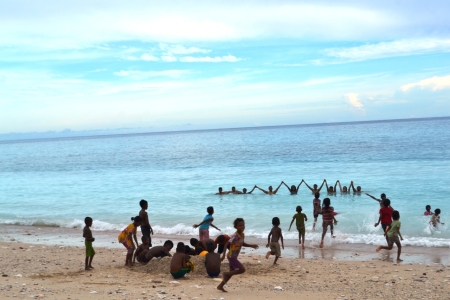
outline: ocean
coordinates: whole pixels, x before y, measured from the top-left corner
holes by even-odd
[[[296,228],[287,231],[297,205],[301,205],[308,218],[306,240],[313,245],[320,244],[320,218],[317,232],[312,231],[312,193],[303,184],[297,195],[291,195],[283,185],[276,195],[266,195],[257,189],[250,195],[215,195],[219,186],[228,191],[233,186],[240,190],[245,187],[250,190],[255,184],[265,189],[271,184],[275,189],[282,180],[289,185],[297,184],[303,179],[310,185],[321,184],[324,179],[333,185],[338,180],[347,187],[351,181],[362,187],[363,193],[359,195],[351,193],[328,196],[324,187],[321,192],[321,199],[329,197],[337,213],[336,239],[326,238],[326,244],[341,243],[379,244],[385,241],[380,227],[373,227],[378,218],[379,204],[364,194],[366,192],[377,197],[386,192],[394,208],[400,212],[404,239],[403,245],[430,247],[450,247],[449,214],[450,176],[450,118],[268,127],[85,137],[12,141],[0,141],[0,224],[9,224],[44,227],[83,228],[86,215],[94,219],[93,231],[122,230],[140,210],[139,201],[145,198],[149,203],[148,215],[156,234],[198,236],[198,231],[191,226],[203,220],[208,206],[214,206],[215,225],[225,233],[233,233],[232,221],[241,216],[246,220],[246,235],[265,239],[270,230],[272,217],[279,217],[285,239],[297,240]],[[430,228],[429,217],[422,216],[428,203],[433,209],[440,208],[442,225],[437,228]],[[220,233],[211,229],[212,236]]]

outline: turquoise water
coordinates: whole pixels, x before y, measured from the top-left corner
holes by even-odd
[[[41,226],[82,227],[84,216],[94,217],[94,230],[122,229],[139,210],[139,200],[148,199],[150,221],[156,232],[165,234],[198,235],[191,225],[201,221],[210,205],[215,207],[215,225],[227,233],[233,233],[232,222],[236,217],[245,217],[247,236],[266,237],[271,227],[271,217],[278,216],[281,220],[285,238],[295,239],[298,233],[287,230],[297,205],[301,205],[308,217],[306,238],[314,244],[319,242],[319,233],[311,231],[312,221],[312,193],[302,185],[298,195],[290,195],[286,187],[281,187],[277,195],[270,196],[257,191],[250,195],[214,195],[219,185],[228,191],[233,186],[250,189],[256,184],[266,189],[270,185],[277,186],[283,179],[288,185],[297,184],[303,179],[310,185],[326,180],[334,184],[338,179],[347,187],[352,180],[366,192],[378,196],[385,192],[393,205],[401,213],[402,231],[405,245],[450,247],[450,235],[447,225],[450,220],[448,197],[450,193],[450,118],[422,120],[279,127],[149,134],[119,136],[0,142],[0,224],[17,224]],[[378,218],[379,204],[365,195],[338,195],[329,197],[338,214],[337,238],[333,240],[327,238],[326,243],[356,243],[377,244],[383,241],[381,229],[373,226]],[[446,224],[436,229],[428,227],[429,218],[422,216],[426,204],[442,209],[441,220]],[[324,187],[321,198],[327,197]]]

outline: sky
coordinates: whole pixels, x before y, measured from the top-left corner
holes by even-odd
[[[143,1],[1,0],[0,8],[0,134],[57,131],[160,131],[281,125],[450,116],[450,40],[449,1],[310,1]]]

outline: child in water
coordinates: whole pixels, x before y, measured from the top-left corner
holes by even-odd
[[[139,246],[136,235],[137,226],[138,227],[140,226],[142,222],[142,218],[138,216],[130,218],[134,222],[130,224],[119,234],[118,239],[119,243],[123,244],[127,250],[127,252],[125,266],[132,266],[132,261],[134,250],[135,250],[137,246]],[[133,238],[135,240],[136,246],[133,242]]]
[[[432,210],[431,212],[431,207],[430,205],[426,205],[426,211],[424,212],[424,216],[432,216],[433,214]]]
[[[323,222],[322,227],[323,225],[322,240],[321,238],[320,248],[323,248],[324,238],[328,229],[328,226],[330,226],[330,230],[332,238],[334,238],[333,231],[333,222],[335,226],[337,223],[337,221],[334,216],[334,209],[330,204],[330,199],[326,197],[323,201],[322,214]]]
[[[282,232],[280,226],[279,228],[280,222],[279,217],[275,217],[272,219],[272,223],[273,227],[270,232],[268,236],[268,242],[266,246],[268,248],[270,244],[270,251],[268,251],[265,257],[268,259],[270,255],[275,255],[275,259],[273,265],[276,265],[276,263],[279,257],[281,257],[281,253],[279,241],[281,238],[281,245],[284,250],[284,244]]]
[[[94,248],[93,248],[92,244],[95,240],[92,235],[90,228],[92,226],[93,220],[91,217],[86,217],[85,220],[85,225],[86,225],[83,230],[83,236],[85,239],[86,252],[85,265],[85,270],[87,271],[93,269],[92,265],[92,261],[95,254]]]
[[[305,240],[305,223],[303,222],[307,221],[307,216],[303,213],[302,212],[302,207],[297,205],[296,209],[297,213],[294,215],[292,220],[290,224],[289,231],[290,231],[292,225],[295,219],[296,223],[296,226],[299,233],[299,244],[302,244],[302,249],[305,249],[305,244],[304,246]]]
[[[238,261],[238,256],[242,247],[250,247],[256,249],[259,247],[255,244],[245,244],[244,239],[245,222],[243,218],[237,218],[233,223],[234,227],[237,231],[232,235],[230,239],[225,245],[223,254],[221,260],[224,260],[225,256],[227,252],[228,244],[230,247],[227,256],[229,262],[230,272],[223,272],[223,279],[221,283],[217,287],[217,289],[222,291],[227,292],[224,288],[224,286],[229,280],[233,275],[241,274],[245,272],[245,267]]]
[[[435,227],[438,225],[436,224],[440,224],[444,225],[444,223],[441,223],[440,220],[440,215],[441,211],[438,207],[438,209],[435,209],[435,212],[432,217],[430,223],[431,221],[431,224]]]
[[[391,250],[393,247],[394,242],[398,247],[397,260],[398,263],[402,261],[400,258],[401,250],[402,247],[399,238],[400,235],[400,239],[403,240],[403,238],[400,232],[401,222],[399,221],[400,217],[400,215],[398,211],[393,211],[392,216],[394,221],[393,221],[391,225],[387,227],[385,234],[387,236],[388,240],[388,246],[381,246],[377,247],[376,251],[378,252],[382,249]]]

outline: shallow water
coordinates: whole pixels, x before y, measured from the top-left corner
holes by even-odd
[[[0,142],[0,224],[14,224],[81,227],[85,216],[94,217],[93,230],[121,230],[139,210],[139,199],[148,199],[150,222],[158,234],[198,235],[191,225],[201,221],[206,213],[206,206],[215,206],[215,225],[227,233],[233,233],[232,222],[237,216],[246,219],[246,236],[266,237],[271,227],[271,218],[276,216],[280,217],[285,238],[297,239],[297,232],[287,230],[297,205],[301,205],[308,218],[306,239],[318,244],[320,234],[312,231],[312,193],[302,185],[298,195],[291,196],[285,187],[281,187],[277,195],[269,196],[257,191],[250,195],[214,195],[220,185],[227,191],[233,186],[250,189],[255,184],[266,189],[270,185],[277,186],[283,179],[288,185],[297,184],[303,179],[309,184],[320,183],[325,179],[332,184],[337,180],[348,186],[351,179],[365,191],[378,197],[383,192],[392,200],[392,206],[400,212],[405,245],[450,247],[450,234],[446,225],[431,230],[428,217],[422,217],[426,203],[442,210],[441,221],[447,224],[450,217],[447,196],[450,191],[450,132],[450,118],[413,121],[318,125],[168,133],[119,136],[4,142]],[[384,241],[380,229],[373,226],[378,218],[378,203],[364,195],[340,195],[329,197],[337,213],[336,239],[332,243],[356,243],[377,244]],[[321,198],[327,197],[323,188]],[[219,233],[212,229],[212,235]]]

